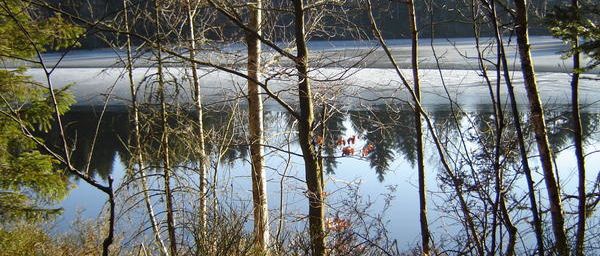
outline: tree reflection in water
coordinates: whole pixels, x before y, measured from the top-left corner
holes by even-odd
[[[407,105],[385,106],[359,111],[334,112],[327,119],[323,150],[325,166],[328,174],[334,175],[342,158],[340,146],[335,144],[338,139],[354,133],[357,137],[355,156],[369,162],[379,179],[383,181],[393,162],[401,158],[413,166],[416,161],[414,119],[411,107]],[[119,158],[123,165],[128,166],[130,156],[126,146],[131,135],[127,109],[119,109],[106,111],[98,127],[98,135],[94,136],[100,112],[88,108],[74,110],[65,115],[66,133],[70,143],[74,145],[72,154],[74,167],[84,170],[93,143],[94,149],[89,166],[89,171],[105,181],[113,171],[113,162]],[[475,154],[476,159],[492,153],[494,136],[491,124],[493,117],[492,109],[485,105],[475,106],[472,111],[456,111],[452,113],[445,106],[433,107],[430,115],[448,151],[462,150],[461,137],[471,145],[479,144],[479,153]],[[248,146],[243,135],[246,127],[244,122],[236,119],[244,114],[233,116],[225,111],[207,111],[205,118],[205,125],[211,139],[207,141],[207,151],[214,156],[225,143],[220,161],[231,166],[248,159]],[[183,113],[180,117],[170,119],[171,139],[172,155],[175,165],[182,166],[192,164],[196,161],[195,155],[189,151],[194,148],[190,127],[192,115]],[[548,136],[554,150],[560,152],[569,146],[572,139],[570,113],[559,110],[547,112],[549,132]],[[271,126],[267,128],[271,139],[272,147],[283,147],[284,140],[276,139],[291,130],[292,119],[286,112],[267,112],[264,117]],[[145,126],[143,140],[146,153],[151,164],[157,166],[158,157],[149,152],[158,152],[160,141],[156,135],[161,133],[160,127],[148,121]],[[593,136],[600,126],[600,113],[582,112],[582,122],[586,144],[597,139]],[[503,146],[509,155],[504,156],[513,164],[518,161],[515,151],[514,132],[513,127],[510,123],[505,125]],[[54,131],[41,135],[52,145],[58,145],[58,134]],[[372,152],[363,157],[360,150],[367,144],[374,145]],[[525,131],[529,133],[529,128],[525,126]],[[275,127],[276,122],[283,124]],[[292,144],[295,139],[292,133]],[[146,114],[152,114],[150,109]],[[430,158],[436,158],[434,153]]]
[[[414,113],[409,105],[381,105],[365,110],[349,110],[332,112],[326,119],[324,136],[322,143],[323,164],[330,178],[348,177],[350,173],[377,180],[381,183],[397,182],[396,177],[414,172],[416,156],[415,147]],[[495,134],[493,109],[487,105],[477,105],[465,110],[457,107],[453,113],[445,106],[429,106],[429,114],[441,139],[454,172],[459,176],[462,183],[462,193],[466,195],[483,239],[489,238],[491,232],[485,228],[491,223],[490,210],[494,195],[494,158]],[[127,109],[110,110],[106,112],[98,127],[98,135],[94,143],[93,139],[100,113],[87,109],[76,109],[65,116],[69,141],[74,144],[73,163],[77,168],[84,169],[93,143],[94,153],[88,170],[98,178],[105,179],[110,175],[121,176],[124,185],[135,181],[135,176],[114,167],[119,164],[127,170],[132,170],[127,147],[131,134]],[[206,150],[210,157],[209,180],[209,198],[213,208],[224,204],[233,209],[243,209],[247,207],[242,198],[235,198],[232,191],[246,188],[228,178],[218,178],[226,169],[235,171],[234,176],[249,177],[248,156],[248,143],[244,135],[247,128],[244,110],[234,110],[225,107],[205,111]],[[193,113],[178,111],[169,118],[170,156],[176,174],[174,195],[183,216],[193,216],[197,182],[197,164]],[[293,118],[284,112],[272,111],[265,113],[267,165],[273,176],[269,182],[279,182],[287,161],[294,165],[299,163],[293,154],[299,154]],[[526,206],[521,199],[523,195],[522,172],[511,118],[505,118],[500,160],[512,214],[526,214]],[[155,202],[160,202],[162,186],[155,181],[160,180],[160,142],[161,126],[151,118],[155,110],[148,108],[142,112],[142,143]],[[425,148],[428,171],[433,180],[431,190],[439,191],[432,203],[440,211],[460,219],[459,215],[452,215],[456,194],[449,179],[439,169],[439,159],[427,134]],[[557,157],[571,157],[569,149],[572,140],[570,114],[564,107],[557,106],[556,110],[548,111],[548,134]],[[600,121],[600,113],[588,111],[582,113],[582,122],[586,144],[593,145],[600,137],[596,136]],[[343,156],[340,138],[347,143],[351,136],[356,136],[356,143],[349,145],[356,149],[353,156]],[[42,136],[47,142],[59,145],[55,131]],[[365,172],[355,173],[361,165],[355,165],[356,161],[364,162],[374,173]],[[299,191],[290,183],[283,183],[283,193],[293,193]],[[527,135],[526,142],[530,145],[534,145],[529,126],[524,129]],[[135,194],[123,190],[120,198],[134,198]],[[361,149],[372,144],[372,149],[366,155]],[[216,194],[226,192],[229,198],[222,198]],[[521,119],[525,125],[528,116],[524,114]],[[534,148],[529,147],[530,156],[534,156]],[[289,160],[286,156],[289,150],[293,152]],[[296,180],[303,176],[296,172]],[[527,225],[520,220],[516,225]],[[368,195],[371,191],[362,191]]]

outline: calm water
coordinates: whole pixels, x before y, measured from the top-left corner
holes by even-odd
[[[396,240],[400,248],[408,249],[419,241],[417,174],[415,167],[415,133],[411,108],[400,103],[410,101],[407,92],[401,87],[396,74],[380,51],[375,51],[355,67],[356,56],[369,52],[373,43],[348,42],[314,42],[315,55],[336,64],[312,71],[315,97],[329,99],[338,109],[327,117],[323,153],[326,172],[327,210],[329,216],[349,217],[356,208],[363,209],[371,220],[380,216],[391,238]],[[52,75],[56,86],[71,85],[78,102],[74,110],[65,116],[69,141],[76,146],[72,156],[76,167],[104,182],[111,174],[119,188],[117,192],[117,230],[132,244],[143,238],[144,230],[148,227],[138,183],[131,174],[133,163],[127,146],[131,136],[131,125],[128,111],[129,83],[113,51],[95,51],[70,52]],[[489,158],[492,142],[493,118],[488,91],[474,58],[464,58],[463,54],[474,57],[472,38],[435,41],[436,51],[444,54],[440,60],[443,70],[438,71],[430,49],[422,45],[421,73],[422,99],[446,147],[449,160],[456,171],[466,172],[465,182],[481,181],[483,186],[490,186]],[[245,81],[239,77],[209,69],[200,69],[203,99],[208,108],[205,122],[211,159],[208,179],[213,188],[209,196],[243,214],[251,215],[251,190],[244,106],[243,95]],[[284,214],[285,230],[303,230],[307,208],[303,164],[296,141],[296,124],[271,98],[265,101],[266,154],[269,203],[272,233],[276,231],[279,215]],[[577,177],[573,151],[569,107],[569,63],[558,54],[564,46],[560,41],[546,37],[532,37],[534,58],[537,72],[539,90],[546,107],[549,131],[563,194],[576,195]],[[173,180],[179,219],[186,219],[196,206],[198,181],[194,151],[197,146],[190,114],[183,111],[192,102],[185,68],[169,67],[164,70],[169,74],[170,103],[183,107],[170,112],[171,158],[177,178]],[[436,150],[427,136],[425,145],[430,225],[436,242],[460,237],[461,227],[452,210],[456,201],[441,170]],[[589,190],[598,175],[600,145],[600,92],[596,78],[598,69],[585,74],[580,86],[585,136]],[[65,213],[57,220],[57,231],[67,230],[76,218],[95,219],[102,215],[106,199],[103,194],[73,177],[74,188],[62,204]],[[143,141],[150,186],[157,191],[161,189],[159,151],[159,128],[152,119],[158,114],[149,107],[143,116]],[[512,201],[520,201],[527,194],[517,155],[508,153],[503,156]],[[141,57],[133,74],[144,94],[139,96],[142,102],[155,102],[154,69],[152,60]],[[296,102],[294,79],[285,76],[268,82],[270,89],[289,102]],[[521,231],[520,238],[525,245],[532,241],[529,211],[521,206],[510,213]],[[406,40],[392,41],[394,54],[403,68],[410,67],[410,46]],[[536,168],[534,176],[543,202],[545,193],[533,140],[530,135],[527,139],[531,165]],[[520,71],[510,71],[522,113],[526,113],[526,101]],[[340,137],[347,138],[356,135],[355,156],[342,156],[342,148],[334,144]],[[514,151],[514,136],[511,124],[507,122],[503,148]],[[105,100],[110,104],[100,123],[95,144],[92,140]],[[468,191],[478,217],[487,218],[486,212],[478,212],[477,194]],[[28,72],[35,80],[46,82],[40,69],[30,68]],[[367,156],[361,156],[360,150],[370,143],[376,149]],[[57,133],[44,135],[48,143],[58,145]],[[163,196],[156,193],[152,200],[160,212]],[[595,212],[588,227],[600,227],[599,217]],[[575,201],[565,201],[565,211],[574,212]],[[51,67],[60,56],[48,54]],[[448,97],[461,104],[450,108]],[[504,89],[500,92],[505,106],[508,101]],[[270,72],[290,67],[284,63]],[[507,47],[509,55],[515,53],[512,45]],[[251,231],[250,219],[245,227]],[[230,50],[237,51],[240,47],[232,46]]]
[[[402,249],[419,242],[417,174],[413,164],[415,159],[413,119],[410,107],[403,105],[391,106],[373,106],[367,110],[338,112],[328,119],[323,153],[327,172],[326,187],[328,194],[328,214],[343,214],[347,209],[346,202],[352,194],[349,188],[358,189],[359,201],[373,203],[367,211],[375,215],[380,214],[388,201],[389,207],[383,216],[393,239],[397,239]],[[286,151],[301,152],[295,141],[295,126],[289,115],[275,110],[265,114],[267,144],[266,153],[269,201],[272,219],[278,215],[280,208],[279,200],[283,197],[288,228],[301,228],[304,221],[298,220],[306,211],[306,204],[303,163],[300,157],[287,154]],[[220,198],[240,207],[240,211],[251,213],[250,174],[248,151],[243,133],[246,128],[244,120],[238,120],[245,112],[233,116],[223,109],[207,113],[206,126],[209,136],[207,143],[212,153],[211,179],[218,178],[217,190]],[[132,133],[127,109],[121,108],[111,110],[104,114],[89,167],[94,176],[105,182],[111,174],[119,185],[119,230],[127,234],[132,231],[131,223],[142,223],[144,208],[139,197],[130,198],[137,185],[123,183],[131,179],[126,170],[132,158],[125,146]],[[458,152],[457,144],[460,133],[468,138],[466,145],[473,157],[481,151],[480,140],[470,136],[487,132],[492,120],[490,105],[478,105],[457,114],[460,129],[456,126],[448,105],[428,106],[429,112],[449,151]],[[567,106],[554,105],[548,107],[547,117],[550,130],[549,137],[556,152],[556,161],[564,193],[576,194],[575,164],[571,145],[570,120]],[[457,229],[453,220],[440,210],[451,204],[450,196],[441,193],[438,156],[427,138],[426,153],[430,202],[430,222],[436,236],[452,235]],[[62,203],[65,212],[58,220],[59,229],[66,229],[77,216],[92,219],[99,218],[105,204],[105,196],[74,177],[73,182],[76,186]],[[85,169],[100,111],[92,108],[76,108],[65,117],[69,139],[77,146],[73,158],[76,168]],[[171,147],[173,164],[181,178],[176,180],[176,185],[197,188],[197,176],[192,170],[196,165],[191,149],[196,145],[192,141],[174,139]],[[592,182],[598,173],[600,157],[591,151],[599,149],[600,112],[584,109],[583,118],[587,149],[588,179]],[[357,135],[356,155],[342,158],[341,147],[334,145],[338,137],[348,138]],[[149,156],[159,151],[157,140],[150,135],[157,130],[150,125],[145,141]],[[171,121],[172,132],[184,137],[190,130],[188,121]],[[523,195],[525,188],[523,177],[514,184],[514,195]],[[366,144],[375,144],[375,150],[366,157],[360,155],[359,150]],[[180,191],[175,193],[176,198],[193,201],[194,193]],[[57,135],[49,134],[46,139],[50,144],[57,141]],[[515,211],[515,215],[527,218],[528,211]],[[460,158],[450,152],[449,156],[456,165]],[[160,187],[158,179],[149,179],[154,187]],[[216,156],[220,147],[224,147],[220,161]],[[158,160],[149,159],[149,166],[158,165]],[[137,202],[137,210],[127,210]],[[536,166],[536,158],[532,156],[531,163]],[[529,155],[537,155],[532,147]],[[541,182],[541,176],[536,174],[536,180]],[[183,203],[179,207],[192,207]],[[509,126],[507,133],[513,132]],[[142,224],[135,230],[144,228]]]

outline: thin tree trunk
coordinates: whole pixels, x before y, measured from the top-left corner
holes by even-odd
[[[109,206],[109,229],[107,237],[104,239],[103,244],[103,248],[102,255],[104,256],[108,256],[110,251],[109,250],[110,245],[112,244],[114,239],[115,223],[115,203],[113,185],[113,177],[109,175],[108,180],[108,188],[110,192],[109,194],[108,192],[109,200],[108,198]]]
[[[501,63],[503,74],[510,100],[513,123],[517,136],[521,161],[525,175],[528,189],[533,222],[538,249],[538,255],[543,256],[544,254],[543,234],[542,225],[537,207],[537,202],[535,196],[534,184],[531,170],[529,166],[525,143],[515,95],[510,74],[506,57],[504,45],[499,28],[498,20],[495,8],[495,1],[493,0],[489,2],[484,0],[483,3],[488,6],[490,18],[494,27],[494,35],[500,51],[499,56]]]
[[[279,220],[278,225],[277,232],[275,237],[277,245],[279,246],[283,245],[281,239],[280,239],[282,231],[285,227],[285,219],[284,215],[285,209],[284,205],[285,195],[284,189],[285,183],[285,179],[287,176],[287,172],[289,169],[291,162],[291,154],[288,154],[287,160],[285,161],[286,165],[284,168],[283,174],[281,176],[279,185],[280,185],[279,210],[279,217],[278,215]],[[292,133],[288,133],[287,141],[286,146],[287,144],[287,151],[291,153],[291,139]],[[294,128],[290,127],[290,130]]]
[[[167,218],[167,226],[170,243],[170,255],[177,255],[177,244],[175,232],[173,201],[171,190],[170,179],[171,175],[169,153],[168,125],[165,92],[165,84],[163,71],[162,54],[162,38],[159,19],[160,19],[161,6],[158,0],[155,0],[155,23],[157,32],[157,66],[158,86],[158,90],[160,105],[160,112],[162,133],[161,136],[162,159],[164,180],[165,198]]]
[[[530,45],[528,35],[528,29],[527,6],[526,0],[515,0],[516,10],[516,32],[521,64],[531,115],[531,121],[533,126],[543,172],[544,179],[546,184],[552,222],[552,226],[555,238],[556,248],[557,252],[561,255],[569,255],[569,248],[564,227],[564,218],[558,185],[556,180],[552,163],[552,155],[548,140],[542,104],[538,92],[536,78],[530,51]]]
[[[199,223],[200,237],[204,240],[206,233],[206,216],[207,212],[206,197],[207,177],[206,179],[207,159],[205,148],[205,142],[203,126],[203,112],[201,94],[201,88],[196,61],[196,36],[194,23],[196,12],[196,8],[192,8],[192,0],[187,0],[187,6],[188,22],[190,41],[189,50],[190,64],[192,76],[192,83],[194,94],[194,103],[196,110],[196,115],[198,146],[197,150],[198,154],[199,189],[200,190],[198,219]]]
[[[309,231],[312,248],[312,255],[325,255],[325,241],[324,220],[325,216],[324,199],[322,179],[323,173],[318,162],[317,154],[312,142],[314,138],[313,129],[314,114],[313,107],[311,88],[308,76],[308,51],[304,34],[305,30],[304,17],[304,5],[303,0],[294,0],[295,30],[295,40],[297,49],[296,66],[298,72],[299,80],[298,88],[299,92],[300,120],[299,118],[299,143],[303,153],[303,157],[305,165],[305,174],[308,191],[309,207]]]
[[[414,111],[416,138],[416,145],[417,159],[418,175],[419,197],[420,221],[422,251],[423,255],[430,255],[430,234],[427,217],[426,190],[426,177],[424,159],[423,136],[421,114],[419,110],[415,107]],[[417,28],[415,8],[413,0],[409,0],[407,1],[412,40],[412,70],[414,87],[414,91],[418,101],[420,101],[421,96],[419,75],[418,56],[418,38],[419,36]]]
[[[494,93],[494,91],[491,80],[489,77],[487,67],[484,62],[484,58],[480,44],[480,33],[478,17],[479,17],[479,7],[482,5],[476,4],[480,1],[471,1],[470,4],[472,16],[473,29],[475,41],[475,46],[478,56],[478,63],[489,92],[495,119],[496,139],[494,165],[496,173],[498,174],[499,165],[501,130],[500,125],[503,121],[499,122],[498,117],[504,117],[501,113],[501,107],[500,100],[496,98],[499,97],[499,88],[500,78],[499,80],[500,72],[498,68],[496,71],[497,80],[496,87],[497,93]],[[496,235],[498,208],[498,202],[500,198],[500,189],[496,186],[496,196],[494,201],[492,203],[492,222],[491,241],[491,245],[488,254],[495,254],[496,250]],[[499,179],[500,179],[499,175],[495,175],[495,180],[497,185],[500,184]],[[467,146],[463,144],[468,153]],[[483,233],[485,233],[486,228],[485,227]],[[499,68],[498,63],[496,67]]]
[[[407,80],[401,72],[393,55],[387,45],[378,27],[372,12],[372,5],[370,0],[367,0],[367,6],[370,23],[374,34],[394,68],[402,83],[409,93],[415,103],[415,107],[421,114],[431,135],[437,150],[443,169],[450,178],[452,182],[452,185],[456,191],[461,211],[464,215],[465,227],[468,231],[467,232],[470,236],[469,238],[474,241],[478,255],[484,255],[484,248],[478,235],[479,234],[475,228],[474,222],[468,207],[468,203],[462,192],[462,182],[452,171],[445,154],[446,151],[439,139],[435,131],[433,123],[425,111],[414,91],[410,86]]]
[[[500,85],[501,81],[500,76],[500,59],[498,58],[496,65],[496,92],[494,92],[490,85],[490,94],[494,105],[496,105],[494,108],[494,129],[495,127],[494,156],[493,164],[494,172],[494,187],[495,197],[492,203],[492,213],[493,217],[492,226],[492,239],[491,252],[495,253],[497,248],[496,245],[496,239],[498,223],[498,217],[500,213],[499,209],[501,200],[503,200],[502,195],[502,178],[500,162],[501,154],[501,143],[503,130],[504,120],[501,103],[500,94]],[[501,53],[498,45],[496,53],[498,57]],[[502,237],[500,240],[500,248],[502,245]]]
[[[261,62],[260,58],[261,52],[261,43],[258,37],[252,33],[247,33],[248,55],[248,78],[248,97],[248,118],[250,137],[250,146],[252,169],[252,188],[253,200],[255,245],[257,249],[263,252],[267,251],[269,243],[268,211],[266,175],[264,168],[263,150],[262,145],[264,140],[263,135],[263,107],[260,86],[254,81],[258,82]],[[261,34],[262,10],[262,0],[255,0],[249,4],[250,23],[249,27],[255,31],[259,35]]]
[[[141,146],[141,136],[139,120],[139,112],[137,100],[137,90],[133,76],[133,66],[131,44],[131,40],[129,34],[126,34],[126,66],[129,82],[132,105],[134,133],[134,142],[135,144],[134,149],[137,165],[138,165],[145,205],[147,209],[151,225],[156,241],[158,244],[163,255],[168,255],[167,249],[162,240],[152,204],[149,195],[144,162]],[[127,0],[123,0],[124,18],[125,30],[129,33],[128,7]]]
[[[575,51],[573,55],[573,69],[571,85],[572,103],[571,101],[572,109],[573,127],[575,151],[577,161],[578,171],[578,218],[576,234],[576,256],[584,256],[584,247],[586,223],[586,202],[585,173],[585,163],[583,147],[583,135],[579,105],[579,99],[578,90],[579,84],[580,62],[579,39],[576,33],[572,39],[572,47]],[[579,5],[578,0],[572,0],[572,8],[575,13],[575,17],[576,21],[579,21]]]
[[[505,255],[514,255],[518,230],[511,220],[510,213],[506,205],[506,195],[503,183],[504,180],[503,169],[501,165],[500,160],[502,154],[502,135],[504,131],[504,115],[502,106],[501,91],[501,71],[503,67],[506,75],[508,75],[504,55],[504,49],[501,41],[497,41],[497,54],[498,60],[496,70],[496,98],[495,102],[496,106],[496,119],[495,123],[496,131],[495,154],[494,163],[496,199],[494,203],[494,215],[499,212],[501,215],[501,219],[508,232],[509,238],[508,244]],[[498,30],[496,17],[497,18],[494,0],[492,0],[489,7],[495,29]],[[495,224],[493,228],[495,230]],[[495,232],[492,234],[495,236]]]

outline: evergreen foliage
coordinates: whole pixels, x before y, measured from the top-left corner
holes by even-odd
[[[574,10],[570,4],[555,5],[546,17],[546,21],[550,30],[552,35],[562,40],[566,43],[570,45],[569,49],[565,51],[565,59],[570,57],[577,52],[582,52],[593,58],[586,68],[587,69],[593,68],[600,65],[600,3],[593,1],[581,1],[579,10]],[[580,40],[580,47],[574,47],[573,40]]]
[[[32,134],[50,131],[53,125],[54,106],[47,89],[27,76],[23,67],[12,70],[0,69],[0,221],[5,222],[19,218],[33,219],[61,212],[57,209],[46,208],[64,198],[68,191],[68,178],[55,159],[41,150],[31,137],[41,142],[42,139]],[[0,2],[0,61],[5,62],[12,58],[27,59],[33,57],[36,51],[57,50],[77,45],[76,40],[82,33],[82,29],[71,25],[60,16],[56,16],[38,19],[34,9],[19,0],[9,0]],[[74,102],[73,96],[67,92],[66,87],[56,92],[59,114],[64,114]]]

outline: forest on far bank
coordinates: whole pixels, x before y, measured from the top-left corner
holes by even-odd
[[[415,1],[415,12],[425,14],[416,17],[419,24],[420,38],[442,38],[473,37],[469,1],[439,0],[441,1]],[[373,40],[371,36],[362,32],[370,29],[370,23],[365,17],[364,7],[355,6],[348,9],[343,20],[337,20],[333,18],[325,18],[322,22],[322,27],[327,27],[329,31],[312,35],[314,40]],[[410,39],[409,25],[407,22],[398,22],[404,17],[408,17],[408,12],[403,1],[373,1],[373,16],[382,29],[382,34],[389,39]],[[71,0],[48,0],[54,5],[59,5],[70,12],[75,13],[86,19],[108,19],[121,10],[121,0],[91,0],[87,1]],[[552,35],[543,23],[546,13],[554,6],[559,4],[562,0],[534,0],[528,2],[529,23],[530,35]],[[220,26],[217,30],[204,34],[207,38],[218,41],[224,37],[230,37],[238,33],[238,27],[225,17],[217,17]],[[95,37],[88,37],[81,40],[81,47],[85,49],[104,48],[111,46]],[[155,32],[152,24],[140,24],[131,28],[141,34],[150,35]],[[274,34],[271,41],[283,41],[290,36],[291,30],[281,34]],[[275,19],[277,23],[272,25],[286,26],[291,21],[292,17],[282,17]],[[493,30],[487,27],[481,27],[481,36],[488,37],[493,35]],[[286,0],[273,0],[268,3],[274,6],[281,6]],[[339,29],[335,27],[344,26],[344,24],[350,28]],[[105,33],[105,37],[111,37],[115,34]],[[432,23],[436,25],[433,32],[430,27]],[[141,43],[134,38],[134,45]],[[242,38],[237,38],[242,42]]]

